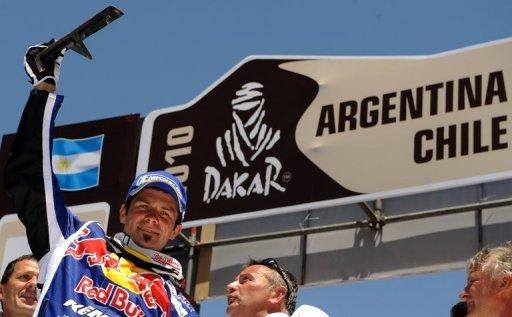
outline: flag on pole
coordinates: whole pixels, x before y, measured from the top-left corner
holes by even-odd
[[[98,186],[99,182],[101,155],[104,134],[82,139],[70,139],[62,138],[54,139],[53,143],[52,164],[54,172],[58,180],[61,189],[67,191],[77,191]]]

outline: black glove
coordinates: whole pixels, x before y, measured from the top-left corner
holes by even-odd
[[[50,45],[56,41],[52,38],[50,41],[29,47],[24,57],[24,67],[27,74],[30,77],[29,82],[35,86],[42,82],[46,82],[50,84],[56,85],[59,78],[60,72],[60,65],[64,55],[66,49],[64,49],[53,59],[49,60],[48,65],[43,65],[45,69],[44,71],[40,72],[37,67],[35,60],[36,55],[45,49]]]

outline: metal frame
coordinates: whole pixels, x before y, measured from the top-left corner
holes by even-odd
[[[302,261],[302,270],[299,282],[301,285],[305,279],[305,275],[307,243],[307,235],[312,234],[343,230],[358,228],[369,228],[373,230],[380,231],[387,224],[414,220],[473,211],[475,212],[475,223],[479,231],[479,248],[482,247],[481,235],[482,229],[482,223],[481,218],[482,214],[482,210],[512,205],[512,198],[490,201],[484,201],[476,203],[409,213],[391,216],[385,216],[382,210],[382,201],[378,200],[374,202],[374,209],[366,202],[358,204],[367,217],[365,220],[345,222],[331,225],[318,226],[310,227],[311,211],[309,211],[298,229],[281,231],[270,233],[244,236],[234,238],[222,239],[206,242],[199,242],[194,233],[190,238],[181,233],[179,237],[182,243],[166,248],[165,252],[172,252],[178,249],[184,249],[189,251],[189,257],[187,275],[189,282],[192,282],[197,270],[194,264],[202,248],[211,248],[216,247],[250,242],[282,238],[300,236],[301,240],[300,244]],[[188,287],[187,290],[189,294],[193,295],[192,287]],[[194,283],[189,283],[190,286]]]
[[[512,205],[512,199],[503,199],[501,200],[489,201],[443,208],[385,217],[381,211],[376,208],[372,210],[365,202],[362,210],[370,217],[366,220],[346,222],[332,225],[309,227],[302,226],[298,229],[281,231],[278,232],[223,239],[202,243],[195,240],[191,240],[181,233],[179,236],[183,243],[182,247],[200,249],[204,247],[212,247],[257,241],[304,235],[348,229],[368,227],[380,231],[385,224],[394,223],[445,215],[493,208]],[[176,247],[171,247],[165,251],[171,251]]]

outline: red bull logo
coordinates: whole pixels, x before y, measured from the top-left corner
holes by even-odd
[[[90,229],[84,228],[73,242],[68,248],[65,253],[67,255],[71,255],[75,260],[80,260],[86,257],[88,265],[91,266],[99,265],[111,268],[117,267],[118,263],[117,259],[110,256],[110,253],[107,251],[105,239],[101,238],[85,238],[90,234]]]
[[[165,287],[165,283],[162,277],[157,274],[149,272],[142,272],[140,273],[136,273],[131,276],[127,276],[127,279],[132,282],[131,284],[136,293],[141,295],[147,307],[152,308],[159,308],[161,311],[170,313],[171,306],[168,293]],[[167,316],[165,314],[161,316]]]
[[[89,298],[116,309],[127,316],[144,316],[143,309],[130,299],[130,293],[140,296],[145,306],[150,309],[155,309],[162,312],[162,317],[166,317],[170,316],[171,308],[170,295],[166,289],[164,279],[155,273],[145,271],[141,272],[134,264],[109,252],[106,245],[104,238],[87,238],[91,231],[89,228],[84,228],[68,248],[65,253],[77,260],[81,260],[85,258],[88,266],[101,266],[104,276],[113,283],[108,283],[107,287],[102,288],[95,285],[93,279],[83,276],[75,288],[75,292],[84,294]]]
[[[142,308],[131,300],[129,298],[129,292],[120,287],[109,283],[105,289],[94,285],[94,283],[92,279],[86,276],[82,276],[81,280],[77,285],[74,290],[77,293],[81,293],[88,297],[108,306],[112,307],[121,312],[126,316],[135,317],[141,317],[145,316]]]
[[[120,286],[109,283],[104,287],[95,286],[93,280],[87,276],[83,276],[74,289],[75,292],[83,294],[89,298],[108,306],[112,307],[121,312],[126,316],[131,316],[140,317],[145,315],[142,307],[130,299],[130,292]],[[157,274],[149,273],[136,274],[128,279],[133,281],[132,287],[140,290],[135,293],[141,297],[146,307],[150,309],[157,309],[162,312],[161,317],[166,317],[170,316],[171,306],[168,293],[165,288],[163,279]]]
[[[169,257],[165,257],[157,253],[155,253],[152,258],[154,261],[164,266],[168,266],[172,267],[175,271],[180,272],[181,272],[181,266],[178,261],[173,258]]]

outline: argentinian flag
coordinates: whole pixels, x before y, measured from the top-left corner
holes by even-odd
[[[82,139],[68,139],[62,138],[54,139],[53,144],[52,166],[59,183],[61,189],[67,191],[77,191],[97,186],[99,182],[101,155],[104,134],[96,136]]]

